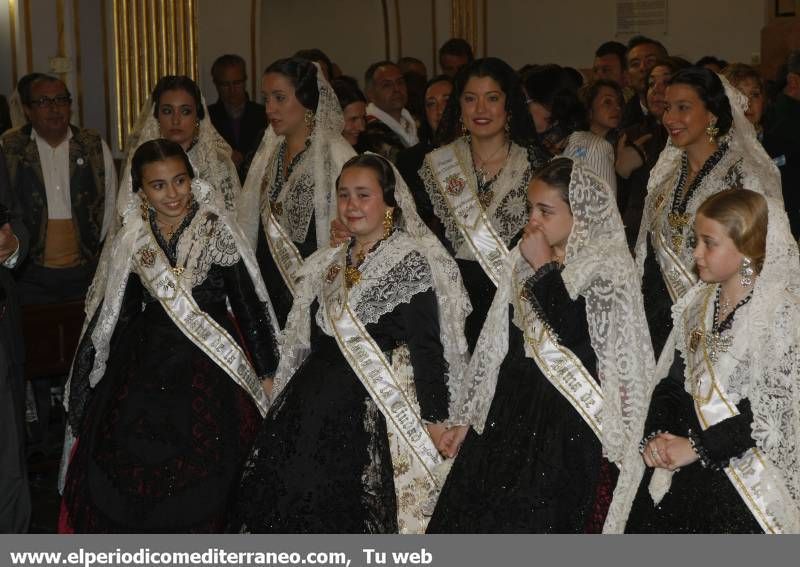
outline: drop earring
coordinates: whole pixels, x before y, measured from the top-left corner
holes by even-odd
[[[752,263],[752,261],[749,257],[745,256],[742,259],[739,272],[741,277],[740,281],[740,285],[745,288],[751,286],[753,282],[754,270]]]
[[[716,125],[716,119],[712,119],[708,126],[706,127],[705,132],[708,136],[709,142],[714,143],[716,142],[716,139],[719,133],[719,129]]]

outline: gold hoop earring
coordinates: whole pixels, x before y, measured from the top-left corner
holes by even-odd
[[[507,113],[507,118],[504,126],[504,130],[506,134],[506,135],[510,135],[511,129],[511,124],[510,126],[511,118],[511,112]]]
[[[383,224],[383,237],[384,239],[388,238],[391,234],[394,227],[393,214],[393,208],[387,208],[384,215]]]
[[[716,119],[712,119],[708,126],[706,127],[705,132],[708,136],[709,142],[714,143],[719,133],[719,128],[716,127]]]

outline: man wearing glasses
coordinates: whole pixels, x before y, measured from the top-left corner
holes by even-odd
[[[8,166],[11,189],[21,204],[22,219],[30,234],[30,249],[27,257],[16,270],[17,286],[22,304],[58,303],[83,298],[93,275],[102,242],[112,224],[116,198],[116,175],[111,152],[97,132],[70,125],[72,96],[63,82],[47,75],[39,75],[19,88],[24,110],[29,122],[25,127],[4,133],[0,143]],[[16,252],[4,264],[10,267],[17,261]]]
[[[213,63],[211,72],[219,97],[217,102],[208,107],[210,117],[213,125],[232,148],[232,160],[239,170],[240,180],[244,182],[245,172],[241,167],[245,157],[256,150],[266,126],[266,114],[264,106],[249,100],[246,88],[246,65],[244,59],[237,55],[228,54],[220,57]]]

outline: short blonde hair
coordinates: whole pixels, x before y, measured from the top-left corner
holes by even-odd
[[[719,223],[726,228],[728,234],[740,252],[751,259],[757,273],[761,271],[764,262],[768,221],[768,209],[766,200],[762,195],[750,190],[733,188],[722,191],[711,196],[698,208],[697,213],[702,215]]]

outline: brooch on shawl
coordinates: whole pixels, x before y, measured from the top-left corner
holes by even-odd
[[[465,186],[464,180],[457,174],[450,174],[445,180],[447,193],[452,196],[457,196],[461,194]]]
[[[336,263],[332,263],[329,267],[327,272],[326,279],[326,283],[331,284],[336,278],[341,270],[341,266]]]
[[[155,259],[156,254],[154,250],[148,246],[144,246],[139,252],[141,264],[145,267],[151,267],[154,265]]]

